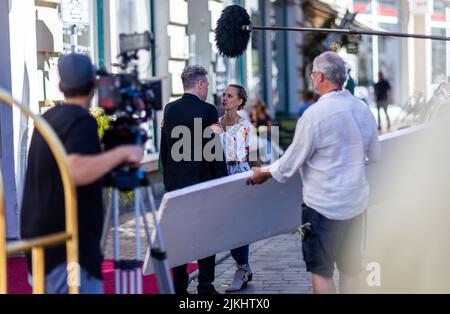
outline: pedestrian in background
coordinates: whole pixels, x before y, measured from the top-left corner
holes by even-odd
[[[378,130],[382,130],[381,123],[381,119],[380,110],[383,109],[385,113],[387,121],[387,127],[389,131],[391,124],[390,119],[388,113],[389,100],[391,99],[391,87],[390,83],[386,80],[382,71],[379,71],[378,75],[379,79],[377,83],[374,86],[375,97],[377,108],[378,126]]]
[[[258,99],[253,102],[252,106],[251,115],[250,113],[251,122],[257,129],[258,135],[261,127],[267,127],[267,132],[269,135],[271,134],[272,120],[268,112],[267,111],[267,107],[265,103],[260,99]]]
[[[351,69],[349,65],[347,71],[348,77],[347,82],[345,88],[346,89],[353,95],[354,95],[355,91],[355,82],[350,73],[351,73]]]

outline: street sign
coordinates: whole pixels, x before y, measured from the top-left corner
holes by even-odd
[[[68,25],[88,25],[89,23],[90,12],[89,11],[89,0],[62,0],[61,2],[62,20],[63,24]]]
[[[411,3],[411,10],[414,16],[422,16],[427,14],[430,13],[430,4],[428,0],[412,0]]]

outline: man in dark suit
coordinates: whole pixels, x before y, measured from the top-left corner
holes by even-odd
[[[197,65],[185,67],[181,77],[185,93],[180,99],[166,105],[164,112],[164,119],[161,137],[161,161],[164,172],[164,184],[167,192],[228,175],[222,152],[221,158],[212,159],[204,154],[205,145],[212,139],[203,138],[204,131],[210,126],[218,123],[218,114],[216,108],[205,101],[208,95],[208,86],[207,71],[203,67]],[[198,285],[197,289],[199,294],[210,294],[217,293],[213,285],[215,273],[215,255],[197,261],[199,269]],[[187,264],[172,268],[175,291],[178,294],[187,294],[188,282]]]

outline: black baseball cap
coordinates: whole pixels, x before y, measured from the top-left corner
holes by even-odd
[[[71,90],[88,86],[94,82],[96,73],[96,68],[93,64],[89,56],[81,54],[75,53],[69,53],[71,54],[64,55],[59,58],[58,69],[59,71],[61,88],[65,90]]]

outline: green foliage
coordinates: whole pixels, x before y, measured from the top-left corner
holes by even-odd
[[[307,64],[312,64],[313,60],[319,55],[327,50],[331,50],[335,51],[341,49],[342,47],[346,47],[348,53],[358,53],[358,42],[361,41],[361,35],[341,35],[337,37],[336,42],[336,47],[327,48],[323,46],[323,42],[331,34],[323,32],[305,32],[304,43],[302,49]],[[338,28],[336,21],[338,15],[331,15],[321,26],[321,28]]]
[[[327,50],[321,43],[328,37],[329,33],[319,32],[306,32],[304,38],[303,52],[305,59],[306,63],[311,64],[316,57]],[[325,21],[321,28],[336,28],[336,21],[337,15],[332,15]]]
[[[129,212],[134,210],[134,199],[135,195],[133,191],[129,191],[127,192],[120,192],[119,195],[119,203],[118,205],[121,212]],[[107,208],[111,206],[112,200],[112,188],[108,188],[104,189],[103,199],[104,207]]]
[[[110,125],[111,117],[105,114],[102,108],[97,107],[97,108],[90,108],[90,114],[96,119],[98,128],[98,133],[100,140],[103,136],[105,131]],[[120,208],[124,208],[128,210],[132,209],[133,207],[134,195],[133,191],[126,192],[120,193],[119,198],[119,204]],[[110,197],[111,189],[108,189],[107,193],[108,195],[104,200],[107,206],[111,201]]]
[[[109,127],[111,119],[111,117],[104,114],[104,110],[102,108],[96,107],[98,108],[91,108],[90,110],[90,114],[96,119],[98,127],[98,132],[100,139],[102,138],[105,130]]]

